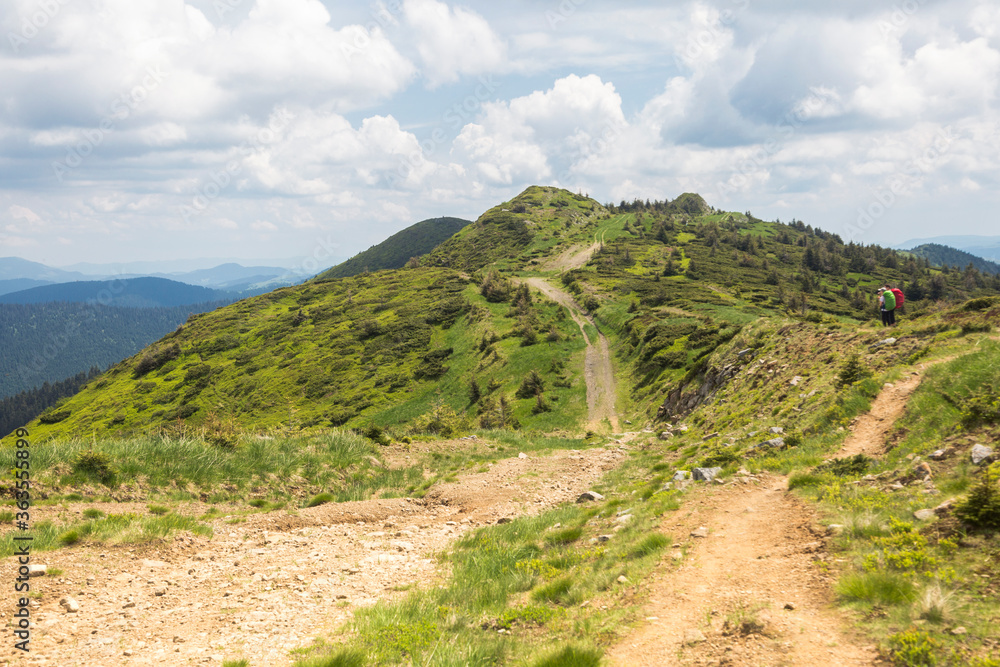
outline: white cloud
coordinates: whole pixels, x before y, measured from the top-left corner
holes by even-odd
[[[14,220],[22,220],[26,222],[28,227],[40,227],[44,225],[42,218],[29,208],[18,205],[12,205],[8,208],[8,212]],[[15,227],[16,230],[27,231],[22,228]]]
[[[506,57],[506,45],[482,16],[468,9],[460,7],[450,8],[447,3],[436,0],[404,0],[403,11],[407,25],[413,32],[413,38],[422,61],[424,74],[430,87],[457,81],[462,75],[473,75],[488,72],[502,66]]]
[[[477,122],[466,125],[456,139],[453,153],[463,159],[472,162],[486,181],[497,184],[537,181],[567,176],[576,163],[602,151],[627,125],[621,106],[622,101],[612,85],[593,75],[582,77],[572,75],[556,81],[549,91],[538,91],[507,103],[484,104],[482,117]]]

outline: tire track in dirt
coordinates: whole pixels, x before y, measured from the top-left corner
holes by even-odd
[[[32,554],[33,561],[61,570],[59,574],[32,579],[31,615],[34,624],[30,656],[13,649],[13,640],[0,649],[0,664],[70,666],[105,666],[220,665],[224,659],[247,658],[252,665],[292,665],[290,651],[336,629],[351,617],[355,609],[400,595],[409,587],[439,583],[442,571],[435,556],[469,530],[504,518],[537,513],[577,497],[623,460],[626,447],[616,446],[501,460],[489,465],[487,471],[464,474],[456,482],[432,487],[423,499],[379,499],[252,515],[233,524],[228,516],[215,521],[212,540],[181,533],[156,543],[110,547],[85,545]],[[16,576],[16,558],[0,562],[0,576],[11,582]],[[65,595],[79,602],[79,612],[69,613],[59,605]],[[4,596],[0,610],[9,620],[14,610],[13,596]]]
[[[557,288],[542,278],[521,278],[522,281],[540,291],[545,296],[566,308],[574,321],[578,326],[587,345],[585,356],[585,378],[587,389],[588,417],[588,428],[598,428],[604,419],[608,419],[614,433],[619,430],[619,421],[615,406],[616,394],[616,382],[608,340],[593,321],[569,294]],[[586,324],[590,324],[597,332],[597,342],[591,340],[586,331]]]

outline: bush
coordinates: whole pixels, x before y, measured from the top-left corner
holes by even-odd
[[[544,382],[537,370],[533,370],[523,380],[515,395],[517,398],[524,399],[533,397],[544,391]]]
[[[851,385],[871,376],[872,372],[860,362],[858,355],[854,354],[843,365],[838,375],[838,386],[843,387]]]
[[[600,302],[595,295],[588,295],[584,301],[584,305],[587,311],[591,313],[595,312],[600,306]]]
[[[372,441],[379,445],[386,446],[391,445],[391,440],[388,438],[380,427],[372,425],[365,428],[362,432],[362,436]]]
[[[43,424],[54,424],[63,421],[71,415],[71,412],[67,410],[61,411],[49,411],[43,414],[39,418],[39,422]]]
[[[88,450],[78,454],[72,465],[72,469],[76,473],[88,478],[94,479],[107,486],[113,486],[117,477],[117,471],[113,466],[107,454],[92,450]]]
[[[873,460],[863,454],[859,454],[852,457],[834,459],[819,466],[815,469],[815,473],[829,472],[838,477],[853,476],[860,476],[867,472]]]
[[[134,377],[138,378],[160,368],[170,361],[179,358],[181,351],[179,345],[175,344],[156,350],[152,350],[143,355],[143,356],[136,365],[133,372]]]
[[[1000,529],[1000,491],[997,480],[1000,476],[1000,464],[993,464],[983,475],[979,482],[974,486],[966,499],[958,504],[955,509],[955,515],[965,523],[979,529]]]
[[[940,642],[925,632],[912,628],[903,632],[891,636],[889,642],[893,657],[898,664],[908,667],[925,666],[932,667],[939,664],[936,654],[941,646]]]

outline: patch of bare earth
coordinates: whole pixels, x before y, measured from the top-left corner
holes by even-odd
[[[576,497],[624,459],[624,447],[613,447],[501,460],[479,473],[462,475],[456,482],[433,487],[423,499],[380,499],[253,515],[238,523],[216,520],[212,540],[181,534],[157,543],[130,547],[81,546],[33,554],[33,561],[62,571],[56,575],[32,579],[31,617],[34,623],[30,655],[15,650],[11,640],[0,649],[0,664],[71,665],[221,665],[223,659],[248,658],[253,665],[291,665],[290,649],[307,645],[346,622],[355,609],[398,595],[409,586],[433,585],[441,575],[435,556],[468,530],[508,517],[537,513]],[[12,557],[3,561],[0,576],[7,582],[16,578],[16,562]],[[3,614],[11,619],[15,602],[11,594],[2,598]],[[60,602],[69,596],[80,606],[71,613]]]
[[[676,561],[679,566],[654,580],[642,625],[607,654],[611,664],[624,666],[681,665],[792,665],[799,666],[870,665],[877,659],[876,649],[853,637],[846,619],[832,607],[825,528],[817,525],[812,511],[787,491],[787,479],[778,476],[742,477],[724,486],[703,487],[695,491],[680,512],[666,520],[661,528],[678,546],[667,559]]]

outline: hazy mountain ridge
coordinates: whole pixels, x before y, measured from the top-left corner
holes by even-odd
[[[106,281],[82,281],[41,286],[0,296],[0,304],[32,304],[57,302],[76,303],[95,303],[111,306],[139,308],[171,307],[237,299],[237,295],[231,292],[206,288],[161,278],[145,277]]]
[[[974,254],[944,245],[930,243],[921,245],[911,248],[908,252],[928,260],[932,265],[940,267],[945,266],[958,269],[963,269],[970,264],[980,271],[994,275],[1000,274],[1000,264],[986,260]]]

